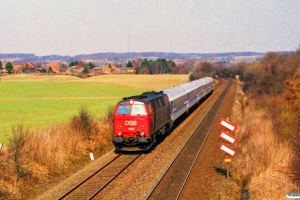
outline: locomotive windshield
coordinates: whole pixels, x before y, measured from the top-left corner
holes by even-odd
[[[134,115],[145,115],[146,113],[144,106],[145,105],[133,105],[132,108],[131,114]]]
[[[117,112],[117,114],[130,114],[130,106],[128,105],[119,105]]]
[[[133,104],[120,104],[117,110],[117,114],[121,114],[122,115],[126,114],[137,115],[145,115],[147,114],[145,109],[144,104],[139,103],[135,103]]]

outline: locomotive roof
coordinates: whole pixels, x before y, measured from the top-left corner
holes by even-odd
[[[147,91],[149,92],[145,92],[140,95],[127,97],[123,98],[124,101],[132,99],[132,100],[136,100],[146,103],[150,102],[158,98],[166,96],[167,95],[162,92],[163,91],[158,92],[152,91]]]

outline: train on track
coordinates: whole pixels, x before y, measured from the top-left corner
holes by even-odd
[[[189,112],[191,108],[197,105],[214,91],[213,79],[209,77],[199,79],[176,86],[171,87],[158,92],[153,91],[149,92],[145,92],[140,95],[128,97],[126,97],[116,105],[113,118],[113,127],[114,131],[113,142],[116,148],[116,151],[144,151],[149,150],[152,145],[156,143],[157,137],[165,134],[171,129],[173,125],[180,117]]]

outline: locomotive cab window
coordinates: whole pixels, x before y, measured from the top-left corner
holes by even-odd
[[[133,105],[132,108],[131,114],[134,115],[146,115],[146,113],[144,105],[140,104],[141,105]]]
[[[119,105],[117,112],[117,114],[130,114],[130,106],[128,105]]]

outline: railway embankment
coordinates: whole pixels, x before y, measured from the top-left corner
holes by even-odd
[[[297,151],[294,136],[288,134],[288,129],[293,127],[286,124],[282,124],[277,121],[287,119],[288,116],[286,111],[284,116],[281,108],[288,110],[285,104],[278,104],[280,100],[270,97],[266,98],[254,98],[243,93],[242,89],[242,83],[238,82],[234,99],[230,120],[238,127],[234,135],[236,139],[235,149],[238,150],[231,164],[227,164],[220,158],[219,163],[220,169],[215,184],[213,199],[223,198],[232,199],[286,199],[286,193],[293,191],[299,191],[299,186],[296,179],[295,172],[295,160]],[[227,166],[229,170],[229,177],[227,180],[225,175]],[[277,112],[277,116],[273,115]]]

